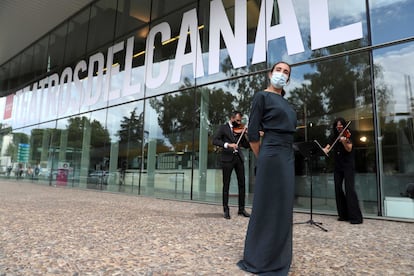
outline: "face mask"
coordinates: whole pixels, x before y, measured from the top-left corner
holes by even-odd
[[[235,121],[233,121],[232,124],[233,127],[238,127],[239,125],[239,123]]]
[[[271,80],[270,79],[272,86],[279,89],[282,88],[286,85],[287,79],[286,75],[280,72],[274,72],[272,75]]]

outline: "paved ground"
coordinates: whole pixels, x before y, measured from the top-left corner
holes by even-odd
[[[237,208],[231,208],[232,220],[225,220],[222,216],[222,207],[217,205],[182,202],[95,191],[49,187],[25,182],[0,180],[0,275],[191,275],[249,275],[239,270],[235,263],[241,258],[248,219],[237,216]],[[313,215],[314,221],[322,222],[328,233],[307,223],[294,225],[294,256],[290,275],[414,275],[414,222],[397,222],[367,218],[362,225],[354,225],[344,222],[338,222],[334,216]],[[307,222],[310,214],[294,213],[294,222]]]

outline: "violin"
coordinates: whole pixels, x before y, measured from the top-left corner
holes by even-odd
[[[351,133],[347,127],[343,132],[341,136],[342,136],[348,139],[351,137]],[[338,132],[342,132],[343,128],[343,126],[337,128]]]
[[[238,125],[240,126],[234,127],[233,128],[233,134],[238,135],[239,135],[239,137],[236,144],[238,146],[242,138],[247,131],[247,126],[243,124]]]
[[[233,129],[233,133],[239,135],[237,134],[242,134],[247,128],[244,124],[240,124],[239,126],[231,128]]]
[[[341,127],[337,127],[339,134],[333,143],[329,148],[326,153],[328,153],[333,149],[335,144],[338,142],[341,137],[346,137],[346,138],[348,142],[351,135],[350,130],[349,132],[348,128],[351,123],[351,121],[349,121],[344,128],[342,125]]]

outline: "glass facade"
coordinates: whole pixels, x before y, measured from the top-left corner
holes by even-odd
[[[218,126],[226,122],[232,110],[241,110],[247,122],[253,94],[267,86],[266,72],[276,61],[283,60],[292,64],[292,74],[285,96],[297,112],[298,126],[295,142],[318,140],[322,144],[327,143],[332,120],[340,116],[349,121],[354,145],[356,169],[356,189],[364,215],[406,218],[414,219],[414,202],[406,193],[407,187],[414,182],[414,97],[413,93],[414,31],[410,26],[414,3],[409,0],[388,1],[328,0],[291,0],[284,1],[262,0],[199,0],[173,1],[123,0],[115,1],[102,0],[93,2],[0,67],[0,177],[21,179],[51,185],[102,190],[165,198],[221,203],[222,179],[219,156],[212,144],[212,137]],[[307,163],[298,151],[296,157],[296,184],[295,209],[309,210],[312,194],[313,210],[323,213],[336,213],[333,177],[333,157],[319,157]],[[244,148],[247,204],[251,205],[255,186],[254,168],[255,160],[250,150]],[[233,175],[230,189],[230,203],[237,204],[237,183]]]

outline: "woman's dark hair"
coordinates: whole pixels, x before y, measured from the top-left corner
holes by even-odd
[[[279,61],[277,62],[273,65],[269,71],[271,73],[272,73],[275,67],[279,64],[285,64],[289,67],[290,71],[288,76],[287,83],[290,79],[291,69],[291,65],[286,62],[282,61]],[[284,90],[285,89],[282,89],[281,94],[281,95],[283,98],[286,93]]]
[[[336,117],[338,118],[335,118],[333,123],[332,126],[333,132],[338,134],[339,133],[337,129],[337,125],[338,121],[342,123],[341,124],[345,127],[347,123],[344,118],[340,117]]]
[[[272,73],[275,67],[279,64],[286,64],[289,68],[290,70],[287,81],[291,80],[290,79],[291,69],[291,65],[286,62],[282,61],[278,61],[280,62],[276,62],[269,71],[271,73]]]

